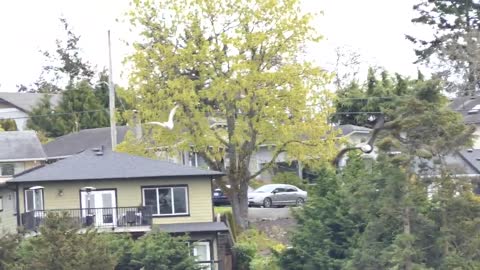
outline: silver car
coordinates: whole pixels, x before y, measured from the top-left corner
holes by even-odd
[[[266,208],[274,206],[282,206],[291,205],[300,206],[304,204],[307,199],[307,192],[297,187],[292,185],[280,184],[269,184],[261,187],[253,191],[248,193],[249,206],[262,206]]]

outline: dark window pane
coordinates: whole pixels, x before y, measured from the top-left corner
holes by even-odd
[[[144,198],[145,206],[149,206],[153,214],[157,214],[159,213],[158,211],[157,200],[156,189],[144,189]]]
[[[35,210],[42,210],[43,208],[43,199],[42,197],[43,193],[41,189],[36,189],[35,191],[34,189],[35,196],[35,200],[34,204]]]
[[[179,188],[173,188],[174,196],[174,209],[176,214],[178,214],[187,213],[187,209],[186,192],[186,188],[182,187],[177,187]]]
[[[160,188],[162,189],[158,189],[158,200],[160,207],[160,214],[172,214],[172,207],[171,192],[171,188]]]
[[[33,209],[34,201],[33,194],[33,190],[26,190],[25,195],[26,193],[26,200],[27,204],[26,211],[31,211],[35,209]]]
[[[4,164],[1,164],[1,175],[5,176],[9,176],[14,175],[14,164],[8,163]]]

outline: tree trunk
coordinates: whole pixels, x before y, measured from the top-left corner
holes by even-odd
[[[231,188],[231,199],[232,211],[234,219],[237,225],[242,232],[248,228],[248,180],[244,179],[240,179],[233,177],[229,177],[229,181],[232,187],[239,187],[237,188]]]
[[[402,220],[403,218],[403,226],[404,230],[403,231],[405,235],[410,235],[411,233],[410,211],[410,207],[406,206],[404,210]],[[413,265],[411,256],[409,255],[405,257],[405,270],[411,270],[413,269]]]

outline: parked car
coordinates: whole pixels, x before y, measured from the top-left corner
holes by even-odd
[[[261,187],[248,194],[249,206],[262,206],[266,208],[274,206],[284,206],[291,205],[300,206],[304,204],[307,199],[307,192],[297,187],[292,185],[280,184],[269,184]]]
[[[230,204],[230,200],[229,199],[223,191],[219,188],[218,188],[213,191],[213,203],[215,206],[224,205],[228,205]]]
[[[228,197],[222,189],[218,188],[216,188],[215,190],[214,188],[212,199],[213,197],[213,202],[214,206],[225,205],[229,205],[231,204],[229,199]],[[254,189],[249,186],[248,188],[248,192],[252,192]],[[230,185],[226,185],[225,188],[228,189],[230,188]]]

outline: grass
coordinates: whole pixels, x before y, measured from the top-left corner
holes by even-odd
[[[232,213],[232,209],[231,206],[216,206],[215,205],[214,210],[215,215],[220,214],[222,215],[228,212]]]

